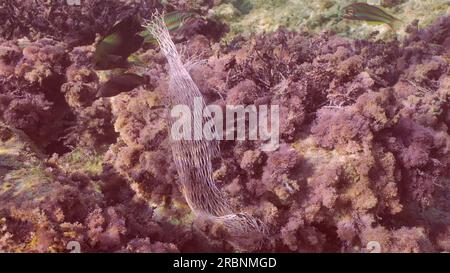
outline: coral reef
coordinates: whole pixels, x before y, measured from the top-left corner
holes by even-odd
[[[259,250],[282,252],[368,252],[371,241],[380,243],[382,252],[429,252],[450,251],[450,63],[450,19],[447,2],[430,1],[430,16],[423,15],[425,1],[379,1],[389,11],[405,21],[404,29],[397,39],[370,39],[373,28],[354,22],[336,22],[337,1],[256,1],[240,1],[205,1],[193,4],[188,1],[166,1],[165,9],[194,8],[206,16],[174,34],[174,39],[188,71],[208,104],[227,105],[280,105],[280,147],[274,151],[263,151],[263,140],[220,141],[220,157],[212,161],[214,181],[227,197],[231,206],[244,215],[253,215],[269,226],[271,240]],[[172,157],[165,108],[169,85],[169,67],[159,47],[145,46],[132,56],[145,65],[131,68],[147,77],[144,85],[110,98],[97,97],[100,86],[114,71],[98,72],[91,67],[96,35],[101,35],[118,19],[133,12],[138,2],[148,3],[144,10],[152,10],[154,1],[92,1],[84,7],[69,6],[60,1],[46,13],[48,6],[42,2],[39,9],[25,9],[31,1],[5,1],[0,4],[0,15],[9,14],[8,3],[21,6],[16,17],[0,16],[0,150],[0,252],[68,252],[69,241],[79,242],[82,252],[176,252],[239,251],[227,241],[228,235],[222,226],[195,217],[182,193],[176,166]],[[413,7],[418,21],[410,22],[406,15]],[[250,238],[242,238],[250,249],[257,249]],[[23,20],[36,12],[36,21]],[[74,26],[69,19],[81,15]],[[231,31],[225,36],[227,23]],[[292,3],[303,8],[292,8]]]

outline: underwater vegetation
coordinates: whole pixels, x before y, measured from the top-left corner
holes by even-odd
[[[386,12],[381,8],[376,6],[365,3],[360,2],[356,2],[347,6],[343,8],[343,18],[351,20],[356,20],[365,21],[374,24],[386,24],[390,26],[394,31],[395,27],[395,23],[401,23],[402,21],[398,19]]]
[[[67,245],[72,241],[80,242],[81,252],[206,252],[210,251],[339,252],[365,252],[370,241],[380,242],[382,252],[450,252],[450,20],[448,1],[371,1],[362,11],[367,18],[341,18],[340,13],[357,1],[252,1],[83,1],[81,6],[69,6],[63,1],[45,2],[5,0],[0,3],[0,206],[0,252],[68,252]],[[170,15],[166,23],[187,71],[208,104],[229,105],[276,104],[280,106],[280,147],[273,152],[262,151],[262,141],[220,141],[220,158],[212,160],[212,177],[231,207],[264,223],[270,233],[270,242],[263,245],[249,237],[244,248],[230,240],[224,227],[196,217],[179,185],[180,179],[173,156],[164,106],[170,90],[170,69],[163,52],[140,24],[157,11]],[[395,32],[387,25],[397,19],[403,21]],[[107,62],[107,67],[97,68],[98,62]],[[384,24],[372,25],[365,21],[380,21]],[[381,35],[368,35],[379,30]]]

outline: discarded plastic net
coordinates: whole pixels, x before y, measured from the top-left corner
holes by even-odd
[[[237,248],[244,250],[254,250],[259,247],[268,236],[267,228],[260,220],[244,213],[235,213],[232,207],[222,192],[213,181],[211,159],[219,154],[218,142],[214,140],[195,140],[171,140],[172,153],[179,177],[181,190],[190,208],[198,218],[211,223],[224,231],[223,237]],[[202,123],[194,118],[194,129],[203,130],[203,121],[212,119],[211,113],[204,107],[194,107],[194,99],[203,97],[186,69],[165,25],[160,15],[154,15],[152,21],[145,26],[148,30],[157,40],[169,64],[169,81],[167,110],[176,105],[187,105],[191,110],[192,114],[203,118]],[[169,126],[175,121],[168,114]],[[201,111],[205,109],[201,114],[194,111]]]

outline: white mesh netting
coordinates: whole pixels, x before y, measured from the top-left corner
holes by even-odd
[[[171,138],[172,153],[179,177],[181,190],[189,206],[197,217],[201,217],[221,226],[227,233],[226,239],[237,248],[250,250],[260,247],[268,234],[266,226],[258,219],[245,213],[235,213],[232,207],[220,189],[214,184],[211,159],[219,154],[218,140],[199,140],[175,140]],[[201,92],[190,76],[173,42],[161,16],[158,14],[153,16],[152,20],[146,24],[146,28],[157,40],[169,64],[169,84],[166,109],[170,109],[176,105],[187,105],[191,110],[191,115],[198,115],[204,119],[194,119],[194,130],[203,130],[204,122],[211,119],[211,115],[205,107]],[[195,98],[202,98],[203,104],[200,110],[194,106]],[[175,120],[168,115],[168,125],[171,126]],[[195,111],[203,111],[200,113]]]

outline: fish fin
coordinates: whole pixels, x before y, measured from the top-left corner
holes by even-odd
[[[138,35],[144,39],[143,42],[144,43],[148,44],[157,45],[157,40],[150,34],[148,30],[141,31]]]

